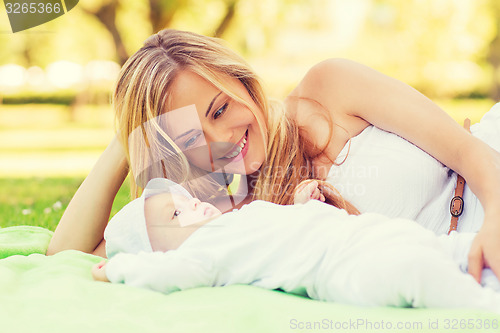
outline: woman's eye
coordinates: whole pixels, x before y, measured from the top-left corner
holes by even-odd
[[[198,138],[200,134],[196,135],[187,140],[184,144],[184,145],[186,148],[191,146],[195,143]]]
[[[228,104],[229,103],[225,103],[223,106],[216,111],[215,111],[213,115],[213,119],[217,119],[218,118],[226,111]]]

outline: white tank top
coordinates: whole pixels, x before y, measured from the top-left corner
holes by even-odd
[[[449,207],[456,187],[456,174],[431,156],[413,144],[395,134],[384,131],[374,126],[369,126],[358,135],[352,138],[350,143],[345,146],[336,159],[337,164],[345,159],[344,164],[332,166],[326,180],[336,187],[343,197],[352,203],[362,212],[376,212],[391,217],[409,218],[438,234],[448,233],[451,217]],[[498,103],[482,118],[481,122],[470,127],[473,135],[481,139],[500,152],[500,107]],[[464,192],[464,213],[459,217],[458,231],[477,232],[483,222],[484,214],[482,206],[466,184]]]

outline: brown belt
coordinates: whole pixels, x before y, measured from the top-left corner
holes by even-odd
[[[465,184],[465,180],[462,176],[457,174],[457,185],[455,190],[455,194],[451,201],[450,206],[450,212],[452,216],[451,218],[450,227],[448,233],[449,235],[453,231],[457,230],[459,216],[463,213],[464,205],[463,195]],[[470,119],[466,118],[464,122],[464,127],[470,134]]]

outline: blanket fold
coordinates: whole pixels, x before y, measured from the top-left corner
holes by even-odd
[[[52,231],[39,227],[22,225],[24,226],[17,226],[2,228],[0,228],[0,259],[6,258],[13,255],[22,255],[26,256],[35,253],[45,254],[47,248],[53,233]]]

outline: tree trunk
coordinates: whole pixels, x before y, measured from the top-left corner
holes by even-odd
[[[223,34],[227,29],[234,17],[236,4],[238,2],[235,0],[231,0],[227,2],[226,3],[226,13],[216,29],[214,35],[214,37],[221,37]]]
[[[184,6],[184,1],[180,0],[175,1],[173,0],[168,1],[156,0],[149,0],[150,10],[149,16],[151,24],[153,29],[153,34],[169,26],[173,18],[175,13],[179,7]]]
[[[98,10],[94,12],[84,9],[83,10],[90,14],[95,16],[106,28],[110,33],[113,39],[116,50],[117,57],[121,66],[125,63],[129,56],[128,52],[127,52],[119,31],[116,25],[116,12],[118,5],[118,0],[113,0],[101,6]]]
[[[82,7],[85,12],[96,17],[102,23],[112,36],[116,51],[118,60],[121,65],[125,63],[129,56],[120,33],[116,25],[116,12],[119,4],[119,0],[110,0],[95,11],[91,11]],[[150,11],[149,16],[154,33],[169,26],[177,10],[188,5],[187,0],[149,0]],[[215,29],[213,37],[221,37],[228,28],[234,17],[237,0],[226,0],[226,13]]]

